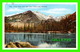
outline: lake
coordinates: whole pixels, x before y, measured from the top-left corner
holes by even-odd
[[[38,46],[40,48],[76,48],[76,34],[74,33],[5,33],[5,44],[9,43],[10,42],[29,42],[33,45]],[[63,39],[61,38],[67,39],[71,39],[71,41],[52,41],[52,39]]]

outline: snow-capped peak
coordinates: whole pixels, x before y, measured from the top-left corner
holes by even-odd
[[[53,19],[53,16],[49,15],[48,15],[47,19]]]
[[[47,16],[37,11],[32,11],[33,13],[37,15],[38,19],[42,20],[46,20],[47,18]]]

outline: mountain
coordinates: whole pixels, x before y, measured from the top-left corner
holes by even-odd
[[[67,17],[71,15],[72,14],[65,14],[67,15],[55,17],[54,19],[57,21],[61,21],[61,20],[66,18]]]
[[[10,26],[9,25],[12,27],[18,28],[16,27],[20,28],[24,28],[24,26],[29,27],[31,28],[35,26],[35,27],[39,24],[44,21],[44,23],[47,19],[47,21],[51,21],[53,20],[50,20],[54,18],[51,16],[47,16],[37,11],[29,11],[31,10],[21,13],[10,16],[6,16],[5,19],[6,26]]]
[[[47,16],[39,12],[35,11],[29,11],[31,10],[21,13],[10,16],[6,16],[5,18],[5,22],[40,22],[42,20],[46,20]]]
[[[5,32],[34,32],[38,33],[41,32],[39,33],[43,32],[54,31],[69,32],[70,33],[71,32],[72,33],[76,33],[76,12],[72,14],[68,14],[63,16],[58,17],[54,17],[49,15],[47,16],[39,12],[35,11],[29,11],[31,10],[21,13],[10,16],[6,16],[5,19]]]

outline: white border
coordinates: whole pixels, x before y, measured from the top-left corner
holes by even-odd
[[[2,11],[3,17],[2,15],[3,23],[3,28],[2,41],[2,49],[5,50],[77,50],[78,48],[78,3],[76,2],[47,2],[49,3],[45,2],[40,3],[42,2],[3,2],[2,5],[3,6],[2,9],[3,13]],[[5,48],[4,46],[5,42],[4,44],[5,41],[4,38],[5,37],[4,33],[5,35],[4,30],[5,30],[4,27],[4,19],[5,13],[4,15],[5,11],[5,7],[4,7],[6,3],[9,4],[13,4],[11,3],[18,4],[76,4],[76,48]]]

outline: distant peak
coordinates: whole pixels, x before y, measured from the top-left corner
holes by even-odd
[[[29,12],[33,12],[30,10],[26,11]]]
[[[30,13],[32,13],[32,11],[30,10],[23,12],[23,14]]]

